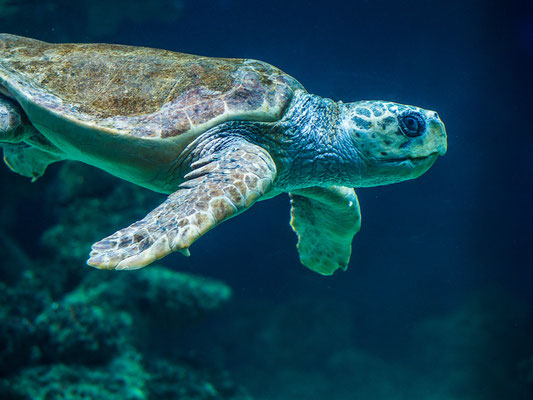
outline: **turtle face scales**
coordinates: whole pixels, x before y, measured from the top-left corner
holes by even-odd
[[[446,134],[444,125],[436,112],[422,109],[417,107],[382,101],[362,101],[342,105],[340,125],[342,131],[348,136],[356,157],[366,166],[357,176],[355,186],[373,186],[393,183],[416,178],[421,175],[431,167],[439,155],[444,155],[447,148]]]
[[[137,184],[169,195],[165,201],[140,220],[93,244],[88,264],[103,269],[138,269],[176,251],[189,255],[189,247],[204,234],[222,222],[245,211],[257,201],[289,191],[291,196],[291,226],[298,236],[298,248],[302,264],[326,276],[349,265],[352,238],[359,230],[361,217],[354,186],[375,186],[415,178],[425,172],[446,149],[445,127],[436,113],[415,107],[380,101],[364,101],[346,104],[308,93],[298,81],[275,67],[261,61],[206,57],[149,48],[107,44],[54,44],[8,34],[0,34],[0,137],[6,164],[21,175],[37,179],[49,164],[66,159],[85,162]]]

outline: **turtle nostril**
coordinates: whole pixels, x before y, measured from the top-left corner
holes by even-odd
[[[439,119],[439,116],[437,112],[435,112],[434,111],[433,116],[435,119]]]

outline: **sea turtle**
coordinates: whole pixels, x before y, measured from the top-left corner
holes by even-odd
[[[0,140],[3,144],[5,162],[14,171],[34,179],[39,177],[50,163],[66,159],[77,160],[100,168],[123,179],[156,191],[169,194],[168,199],[140,220],[93,245],[88,264],[103,269],[138,269],[177,250],[188,256],[191,243],[218,224],[246,210],[259,200],[271,198],[283,192],[289,192],[291,200],[291,224],[298,236],[298,247],[301,263],[320,274],[329,275],[339,268],[347,269],[353,237],[360,227],[360,212],[357,198],[353,188],[389,184],[421,176],[447,148],[445,128],[436,112],[385,101],[337,102],[308,93],[297,80],[265,62],[248,59],[211,58],[148,48],[102,44],[53,44],[8,34],[0,34]]]

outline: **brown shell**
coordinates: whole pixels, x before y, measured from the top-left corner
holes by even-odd
[[[304,89],[296,80],[269,64],[255,60],[212,58],[141,47],[101,44],[53,44],[7,34],[0,34],[0,86],[23,105],[27,102],[39,105],[76,124],[83,124],[112,133],[147,138],[162,138],[175,137],[188,132],[202,132],[218,123],[229,120],[276,121],[281,117],[295,90]]]

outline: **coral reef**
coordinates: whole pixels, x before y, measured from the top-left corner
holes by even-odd
[[[6,375],[16,371],[23,366],[31,364],[40,358],[40,351],[36,341],[37,331],[34,321],[41,311],[51,304],[51,298],[48,292],[42,287],[42,283],[36,280],[31,271],[25,271],[17,285],[10,285],[0,282],[0,318],[0,375]]]
[[[57,399],[177,399],[248,398],[227,376],[203,370],[184,361],[174,363],[156,356],[142,355],[135,345],[154,339],[150,332],[169,328],[162,326],[164,318],[173,321],[170,328],[184,330],[207,312],[215,310],[228,301],[231,295],[231,289],[220,282],[178,273],[156,266],[137,273],[118,274],[98,282],[94,276],[57,301],[53,301],[45,282],[39,281],[31,271],[26,271],[17,285],[10,286],[0,283],[1,302],[4,306],[0,310],[0,375],[6,378],[0,383],[0,398]]]
[[[9,383],[5,382],[0,383],[0,398],[36,400],[101,400],[141,400],[145,399],[156,400],[211,400],[216,399],[251,400],[244,390],[240,389],[226,375],[191,366],[185,362],[164,360],[162,359],[145,361],[141,354],[132,349],[126,349],[105,366],[90,367],[59,364],[27,368]]]
[[[155,318],[159,316],[166,318],[177,318],[186,322],[201,316],[206,312],[216,310],[231,298],[231,289],[223,283],[206,278],[184,274],[156,266],[135,271],[115,274],[109,280],[96,282],[95,279],[88,280],[92,283],[82,285],[81,293],[75,292],[72,297],[81,298],[95,304],[104,302],[119,309],[137,313],[149,313],[151,318]],[[127,298],[122,295],[128,293]]]
[[[529,334],[533,329],[530,308],[513,299],[508,292],[479,293],[444,312],[415,320],[406,328],[384,322],[381,339],[367,339],[376,332],[359,319],[348,297],[336,297],[330,293],[317,292],[310,296],[299,291],[293,297],[261,302],[256,295],[228,303],[233,291],[224,283],[155,266],[135,271],[99,271],[83,266],[91,242],[137,219],[161,200],[161,196],[116,179],[89,167],[74,163],[65,163],[55,171],[56,179],[48,183],[43,208],[52,222],[42,239],[40,252],[29,255],[23,241],[12,235],[0,235],[0,250],[3,256],[0,268],[0,399],[21,400],[48,400],[129,399],[134,400],[215,399],[250,400],[249,389],[255,398],[267,400],[302,398],[309,400],[338,399],[411,400],[488,400],[506,398],[528,400],[533,397],[533,349]],[[6,210],[0,216],[5,233],[18,223],[15,200],[8,196],[5,200]],[[387,343],[403,343],[391,352]],[[21,189],[19,198],[30,199]],[[239,383],[246,382],[247,391]]]
[[[103,236],[105,230],[128,223],[159,199],[157,195],[128,184],[74,163],[66,163],[58,172],[58,179],[49,186],[47,209],[55,218],[55,224],[47,229],[42,241],[46,249],[38,259],[28,255],[20,245],[9,236],[1,236],[0,247],[6,255],[0,265],[0,304],[0,399],[57,400],[120,399],[134,400],[151,399],[250,399],[245,391],[221,369],[211,369],[193,359],[180,358],[180,351],[169,352],[166,343],[163,352],[159,342],[164,335],[177,339],[203,317],[223,306],[231,298],[232,290],[222,282],[181,273],[159,266],[129,272],[97,271],[84,266],[86,253],[95,236]]]

